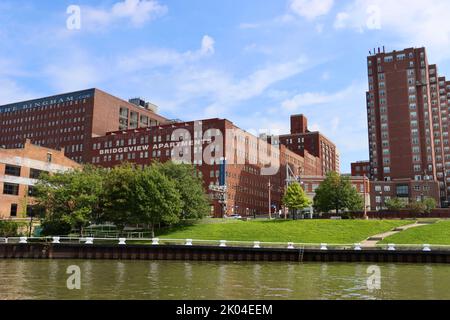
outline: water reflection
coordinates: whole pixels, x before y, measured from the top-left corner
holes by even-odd
[[[234,263],[142,261],[78,261],[56,260],[52,261],[38,260],[0,260],[0,299],[200,299],[381,299],[450,299],[450,268],[446,265],[409,265],[381,264],[381,290],[369,291],[367,285],[369,264],[346,264],[336,263],[314,264],[278,263]],[[69,265],[79,265],[82,273],[82,290],[68,290],[66,284],[68,276],[65,271]]]

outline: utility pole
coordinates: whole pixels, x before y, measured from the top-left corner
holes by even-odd
[[[364,189],[364,214],[363,218],[364,220],[368,220],[367,205],[367,194],[366,175],[364,175],[364,181],[363,179]]]
[[[272,187],[271,182],[271,180],[269,179],[268,187],[269,189],[269,218],[271,221],[272,217],[272,211],[271,194]]]

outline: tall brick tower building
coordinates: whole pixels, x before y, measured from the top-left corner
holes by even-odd
[[[448,102],[450,96],[446,90],[450,88],[444,78],[439,78],[437,66],[429,64],[425,48],[411,48],[400,51],[386,52],[380,50],[367,58],[369,89],[367,93],[367,101],[371,178],[375,181],[390,181],[402,179],[410,179],[416,181],[440,181],[440,196],[443,204],[448,200],[448,177],[450,177],[450,146],[449,141]]]

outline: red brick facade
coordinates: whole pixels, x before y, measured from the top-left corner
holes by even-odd
[[[64,148],[67,156],[80,163],[87,161],[85,148],[90,145],[91,138],[104,135],[108,132],[113,131],[167,123],[166,119],[150,111],[110,95],[98,89],[89,89],[50,97],[0,106],[0,145],[9,148],[18,148],[23,146],[26,139],[30,139],[33,144],[59,150]]]
[[[221,186],[221,174],[225,175],[223,181],[227,187],[226,198],[227,205],[225,213],[249,216],[269,213],[269,183],[270,181],[272,214],[281,209],[281,199],[286,183],[286,167],[288,163],[294,175],[298,176],[305,171],[305,166],[312,167],[315,162],[311,159],[306,160],[282,145],[277,148],[239,129],[230,121],[223,119],[210,119],[194,122],[176,123],[149,128],[108,133],[106,136],[93,138],[90,158],[93,164],[108,167],[114,166],[126,161],[142,166],[148,165],[153,161],[166,162],[178,157],[194,164],[199,174],[203,179],[205,189],[209,190],[211,186]],[[216,192],[209,191],[213,204],[212,210],[214,215],[219,218],[222,214],[222,208],[218,201]],[[265,167],[259,152],[263,154],[271,154],[271,164],[274,169],[270,172],[263,173]],[[215,152],[211,152],[211,146],[219,141],[224,141],[214,147]],[[226,158],[226,165],[221,168],[221,158]],[[204,154],[210,154],[212,159],[207,161]]]
[[[371,177],[371,170],[370,161],[358,161],[360,162],[351,163],[351,175],[354,177]]]
[[[0,219],[7,218],[25,218],[31,211],[33,203],[33,188],[40,173],[45,172],[49,173],[62,172],[73,169],[80,168],[79,164],[67,158],[63,152],[41,147],[32,144],[27,139],[22,149],[4,149],[0,148]]]
[[[291,133],[286,135],[281,135],[279,139],[281,144],[284,144],[287,148],[303,157],[307,158],[311,155],[318,158],[320,171],[315,173],[309,172],[305,174],[312,175],[325,175],[330,172],[340,172],[339,154],[336,145],[319,132],[311,132],[308,130],[307,119],[304,115],[293,115],[291,118]]]
[[[127,161],[144,167],[154,161],[180,160],[193,164],[201,177],[213,203],[212,212],[217,217],[224,213],[248,216],[278,212],[282,207],[281,198],[289,179],[303,175],[320,176],[329,171],[339,171],[338,154],[335,145],[320,133],[308,131],[307,120],[304,116],[292,116],[291,121],[291,134],[274,140],[265,141],[241,130],[226,119],[210,119],[201,121],[183,122],[170,121],[152,111],[144,101],[134,104],[115,97],[97,89],[89,89],[35,100],[0,106],[0,144],[9,149],[23,146],[27,138],[37,145],[65,151],[66,156],[80,163],[89,163],[105,167],[112,167]],[[223,213],[222,196],[216,188],[226,186],[226,207]],[[207,152],[211,157],[204,159]]]
[[[371,178],[376,181],[389,181],[401,179],[409,179],[418,181],[439,180],[441,201],[444,206],[448,199],[448,185],[450,170],[450,155],[448,109],[448,102],[450,98],[447,91],[450,87],[444,78],[439,76],[436,65],[429,65],[425,48],[414,49],[410,48],[402,51],[382,52],[368,57],[369,90],[367,94],[367,110],[368,114],[371,173]]]

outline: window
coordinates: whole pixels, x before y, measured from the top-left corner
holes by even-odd
[[[30,178],[33,179],[39,179],[40,177],[43,173],[48,173],[46,172],[41,170],[35,169],[30,169]]]
[[[406,185],[400,185],[398,186],[397,187],[397,196],[400,197],[409,197],[409,187]]]
[[[149,125],[149,117],[144,115],[141,115],[140,118],[140,127],[148,127]]]
[[[130,114],[130,123],[129,127],[130,129],[134,129],[138,128],[138,113],[136,112],[131,111]]]
[[[6,165],[5,170],[5,175],[14,176],[20,177],[21,171],[21,167],[9,165]]]
[[[18,184],[4,183],[4,185],[3,194],[8,195],[13,195],[17,196],[19,193],[19,186]]]
[[[128,127],[128,116],[129,112],[128,108],[122,107],[120,108],[119,121],[119,130],[126,130]]]
[[[18,205],[16,204],[11,204],[10,216],[13,217],[17,217]]]
[[[36,191],[35,187],[31,186],[28,186],[28,196],[33,197],[37,196],[36,195]]]

